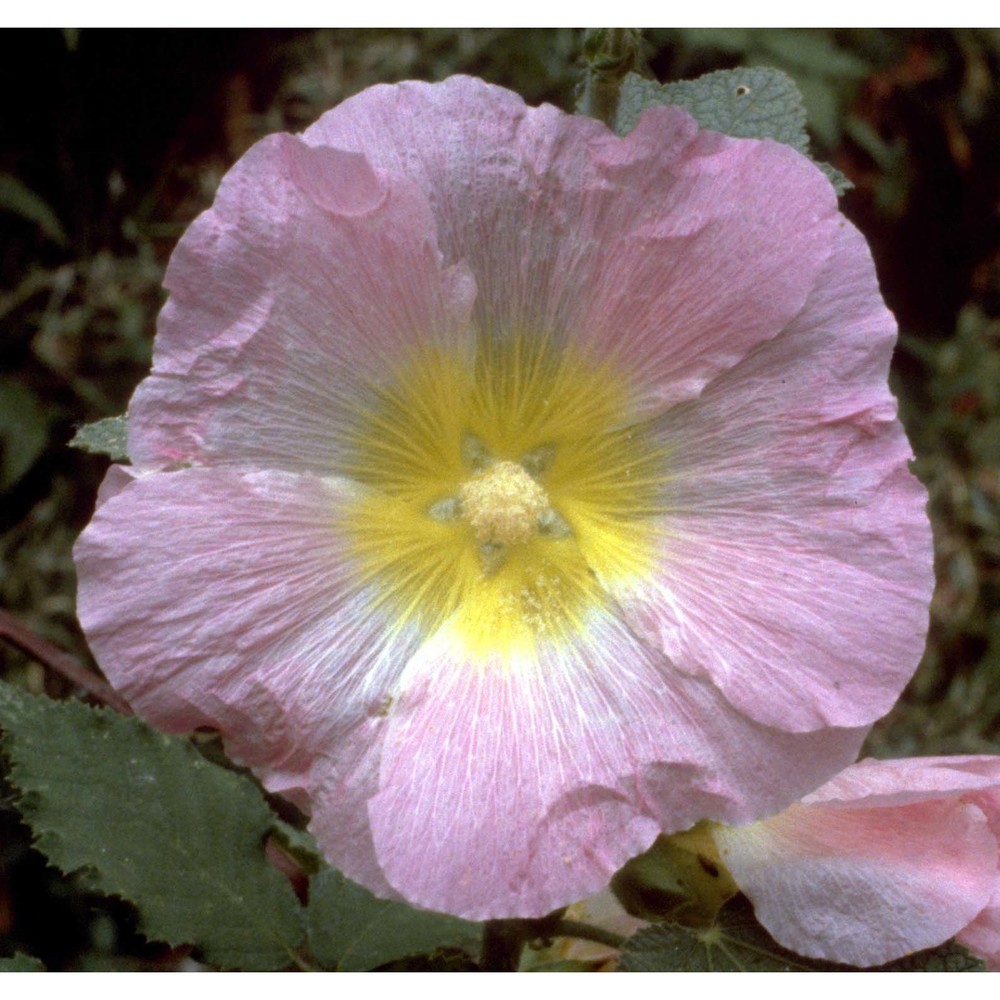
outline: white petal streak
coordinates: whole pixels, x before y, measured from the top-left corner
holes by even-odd
[[[378,795],[368,803],[375,849],[385,877],[417,903],[478,919],[505,914],[538,915],[598,889],[625,860],[646,848],[658,831],[683,829],[708,816],[737,823],[781,808],[854,758],[863,734],[858,730],[796,736],[767,729],[736,714],[710,686],[677,673],[665,660],[643,647],[608,613],[598,610],[576,642],[541,643],[535,656],[471,660],[452,624],[441,629],[412,659],[402,679],[385,737]],[[760,781],[760,768],[781,761],[769,781]]]

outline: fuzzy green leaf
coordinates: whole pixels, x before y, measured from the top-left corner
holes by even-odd
[[[288,968],[304,935],[302,911],[289,884],[266,860],[262,845],[274,819],[258,789],[247,778],[207,762],[186,740],[161,734],[143,722],[74,702],[57,702],[28,695],[9,684],[0,684],[0,728],[20,811],[35,835],[35,847],[63,872],[72,873],[91,891],[120,896],[139,907],[141,933],[151,939],[177,945],[194,944],[207,962],[221,967],[261,971]]]
[[[852,971],[851,966],[799,956],[778,944],[757,921],[749,901],[741,895],[726,905],[710,926],[687,926],[674,923],[659,923],[642,930],[625,943],[618,972],[709,971],[789,972],[796,971]],[[949,942],[935,948],[913,954],[883,966],[865,971],[890,972],[946,971],[950,972],[985,971],[984,964],[959,945]]]
[[[655,105],[672,105],[684,108],[695,118],[701,127],[739,138],[773,139],[791,146],[804,155],[809,155],[809,139],[806,130],[806,114],[801,95],[791,77],[781,71],[767,67],[745,67],[737,69],[716,71],[695,79],[661,84],[629,73],[622,82],[614,128],[620,134],[626,134],[635,127],[643,111]],[[817,164],[827,175],[840,195],[852,185],[837,169],[826,164]]]
[[[9,972],[42,972],[46,971],[44,964],[38,959],[19,952],[12,957],[0,958],[0,973]]]
[[[461,949],[478,956],[482,937],[482,925],[442,914],[416,909],[403,903],[379,899],[334,869],[327,869],[311,879],[307,917],[311,950],[318,962],[326,968],[341,971],[367,971],[410,956],[446,949]]]
[[[273,817],[272,834],[274,838],[274,845],[285,852],[309,876],[326,869],[327,865],[313,837],[308,831],[297,828],[275,816]]]
[[[625,133],[634,128],[643,110],[653,105],[664,104],[679,106],[690,112],[702,127],[742,138],[770,138],[790,145],[804,153],[808,150],[805,112],[796,86],[787,74],[763,66],[712,72],[696,79],[659,84],[630,73],[623,82],[616,124],[618,131]]]
[[[103,419],[80,427],[70,442],[70,446],[92,453],[106,455],[116,462],[128,462],[127,441],[127,418],[123,415]]]
[[[754,918],[751,908],[744,898],[740,897],[723,908],[710,926],[688,926],[672,923],[660,923],[644,929],[628,940],[623,948],[619,968],[620,972],[721,971],[785,972],[809,970],[809,960],[799,958],[779,947]]]

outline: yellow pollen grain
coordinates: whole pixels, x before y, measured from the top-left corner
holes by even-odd
[[[549,506],[549,499],[544,489],[517,463],[505,460],[497,462],[461,485],[459,495],[463,516],[469,522],[478,541],[489,544],[512,545],[528,542],[536,533],[539,518]]]

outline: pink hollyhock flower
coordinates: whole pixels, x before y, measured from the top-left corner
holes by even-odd
[[[140,714],[168,731],[217,726],[234,756],[312,813],[311,828],[330,861],[374,892],[474,918],[537,915],[594,892],[657,835],[708,818],[739,824],[776,812],[855,759],[865,727],[889,708],[922,654],[931,584],[930,530],[886,378],[895,335],[863,240],[838,212],[834,192],[817,168],[787,146],[702,132],[681,109],[653,108],[628,137],[468,77],[371,88],[326,114],[300,137],[276,134],[258,143],[225,176],[213,207],[196,220],[173,253],[152,368],[129,407],[132,476],[117,471],[77,549],[80,616],[99,661]]]
[[[779,943],[801,954],[859,966],[878,965],[955,938],[1000,971],[1000,757],[980,756],[861,761],[778,816],[738,829],[712,828],[720,855],[741,890],[752,900],[758,918]]]

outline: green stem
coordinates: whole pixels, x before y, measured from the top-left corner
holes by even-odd
[[[558,920],[551,925],[550,933],[554,937],[572,937],[591,941],[619,949],[624,945],[626,939],[622,936],[608,930],[578,921],[570,920]]]
[[[572,937],[595,942],[617,949],[621,948],[625,941],[623,937],[610,931],[579,921],[562,919],[560,910],[548,917],[537,919],[516,919],[487,921],[484,928],[481,962],[482,971],[518,971],[523,948],[531,941],[548,941],[557,937]]]
[[[599,119],[613,128],[616,116],[621,81],[627,73],[637,68],[641,62],[641,33],[635,29],[621,28],[588,29],[584,39],[584,55],[586,66],[582,93],[578,103],[577,112]]]

